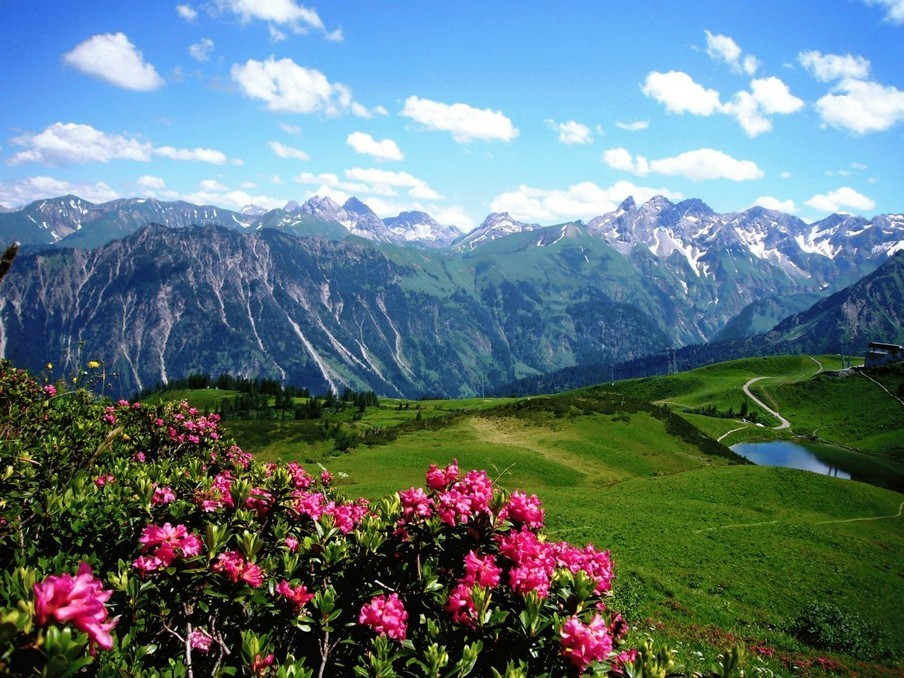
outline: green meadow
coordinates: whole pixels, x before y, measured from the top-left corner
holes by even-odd
[[[870,371],[873,381],[853,372],[839,373],[840,361],[832,356],[790,356],[733,361],[675,375],[619,382],[554,396],[502,400],[422,401],[384,400],[357,416],[349,411],[327,415],[323,421],[226,421],[227,430],[260,459],[294,459],[328,468],[348,493],[374,499],[424,482],[425,468],[457,459],[462,469],[486,468],[502,487],[535,493],[542,499],[552,536],[611,549],[616,566],[616,608],[625,611],[640,642],[648,635],[673,644],[688,670],[701,670],[732,642],[764,649],[763,665],[781,674],[826,655],[845,670],[867,674],[899,671],[904,651],[904,495],[869,485],[796,470],[749,465],[715,440],[723,436],[723,443],[799,436],[833,442],[888,460],[890,472],[904,472],[898,461],[904,457],[904,405],[895,395],[904,383],[904,369],[893,367]],[[813,603],[831,603],[860,621],[854,632],[869,636],[871,651],[855,656],[807,646],[791,633],[791,622]],[[756,382],[753,393],[792,422],[790,430],[774,431],[776,420],[744,396],[742,386],[754,377],[769,377]],[[331,427],[343,429],[356,443],[340,454],[324,432]],[[749,411],[757,410],[760,425],[725,415],[739,412],[747,399]],[[692,413],[712,406],[721,414],[715,417]]]

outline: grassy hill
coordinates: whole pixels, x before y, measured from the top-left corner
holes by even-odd
[[[503,487],[537,493],[544,502],[553,536],[613,549],[619,605],[631,618],[639,637],[667,632],[690,670],[700,670],[733,639],[743,639],[748,646],[773,648],[772,668],[788,670],[817,656],[790,633],[792,621],[815,601],[829,602],[860,617],[859,634],[881,629],[871,662],[904,658],[904,536],[901,493],[795,470],[745,465],[714,439],[737,428],[724,442],[806,433],[872,453],[898,457],[904,434],[904,406],[893,396],[904,382],[904,368],[892,366],[863,375],[825,372],[842,366],[836,357],[787,356],[734,361],[671,376],[619,382],[554,396],[519,399],[415,402],[386,400],[357,417],[352,411],[326,415],[323,421],[289,422],[227,421],[228,431],[260,458],[293,459],[326,465],[353,494],[375,498],[422,482],[425,465],[458,459],[462,468],[486,468]],[[739,412],[745,401],[742,386],[754,377],[769,377],[754,384],[755,393],[793,422],[790,431],[772,431],[775,419],[746,400],[765,426],[687,412],[712,407],[721,412]],[[873,674],[880,666],[834,655],[847,670]],[[339,455],[329,431],[343,430],[358,443]]]

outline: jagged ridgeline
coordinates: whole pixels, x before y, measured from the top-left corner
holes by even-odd
[[[658,197],[641,206],[627,199],[616,211],[589,221],[543,227],[496,213],[465,237],[418,212],[382,220],[355,198],[340,206],[324,197],[280,210],[231,212],[217,208],[131,199],[96,205],[71,197],[42,201],[0,216],[0,238],[22,241],[23,249],[0,289],[0,355],[37,371],[49,361],[74,370],[79,359],[102,360],[116,392],[126,394],[193,373],[274,379],[320,392],[349,388],[391,396],[469,396],[560,370],[643,361],[668,364],[672,349],[725,339],[716,359],[762,352],[761,332],[870,274],[904,246],[904,216],[889,215],[868,219],[836,215],[811,226],[789,215],[760,208],[719,215],[696,199],[675,204]],[[896,315],[878,311],[864,336],[838,329],[839,341],[893,340]],[[897,296],[869,294],[863,307],[895,305]]]

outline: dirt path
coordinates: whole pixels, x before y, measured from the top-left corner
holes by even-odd
[[[818,525],[835,524],[888,519],[900,518],[904,512],[904,502],[901,502],[897,514],[879,516],[844,519],[822,521],[811,524]],[[778,520],[744,524],[732,524],[695,530],[695,534],[725,529],[758,527],[762,526],[778,524]]]
[[[824,369],[823,365],[819,360],[812,356],[809,356],[811,360],[812,360],[817,364],[818,368],[817,372],[814,375],[821,373]]]
[[[896,400],[901,404],[904,405],[904,400],[898,397],[890,391],[881,383],[867,374],[861,371],[858,371],[859,374],[864,377],[876,384],[886,392],[890,396]]]
[[[744,430],[749,427],[745,426],[733,429],[723,434],[717,438],[717,442],[721,442],[724,439],[733,433]]]
[[[773,378],[767,376],[755,377],[744,384],[743,389],[744,393],[758,405],[780,421],[779,425],[775,427],[775,430],[780,430],[790,428],[791,423],[780,414],[764,403],[750,391],[750,386],[759,381],[764,379]]]

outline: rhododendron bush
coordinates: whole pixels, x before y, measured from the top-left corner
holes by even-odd
[[[331,475],[293,464],[261,464],[222,436],[217,415],[203,416],[185,403],[158,405],[99,402],[90,393],[42,383],[4,363],[0,376],[0,673],[66,675],[85,669],[102,674],[365,676],[576,675],[618,670],[632,673],[635,654],[621,647],[626,625],[606,604],[613,573],[608,552],[547,539],[543,534],[544,512],[537,497],[501,489],[484,471],[459,469],[456,463],[428,468],[424,487],[409,488],[376,502],[349,498],[333,487]]]

